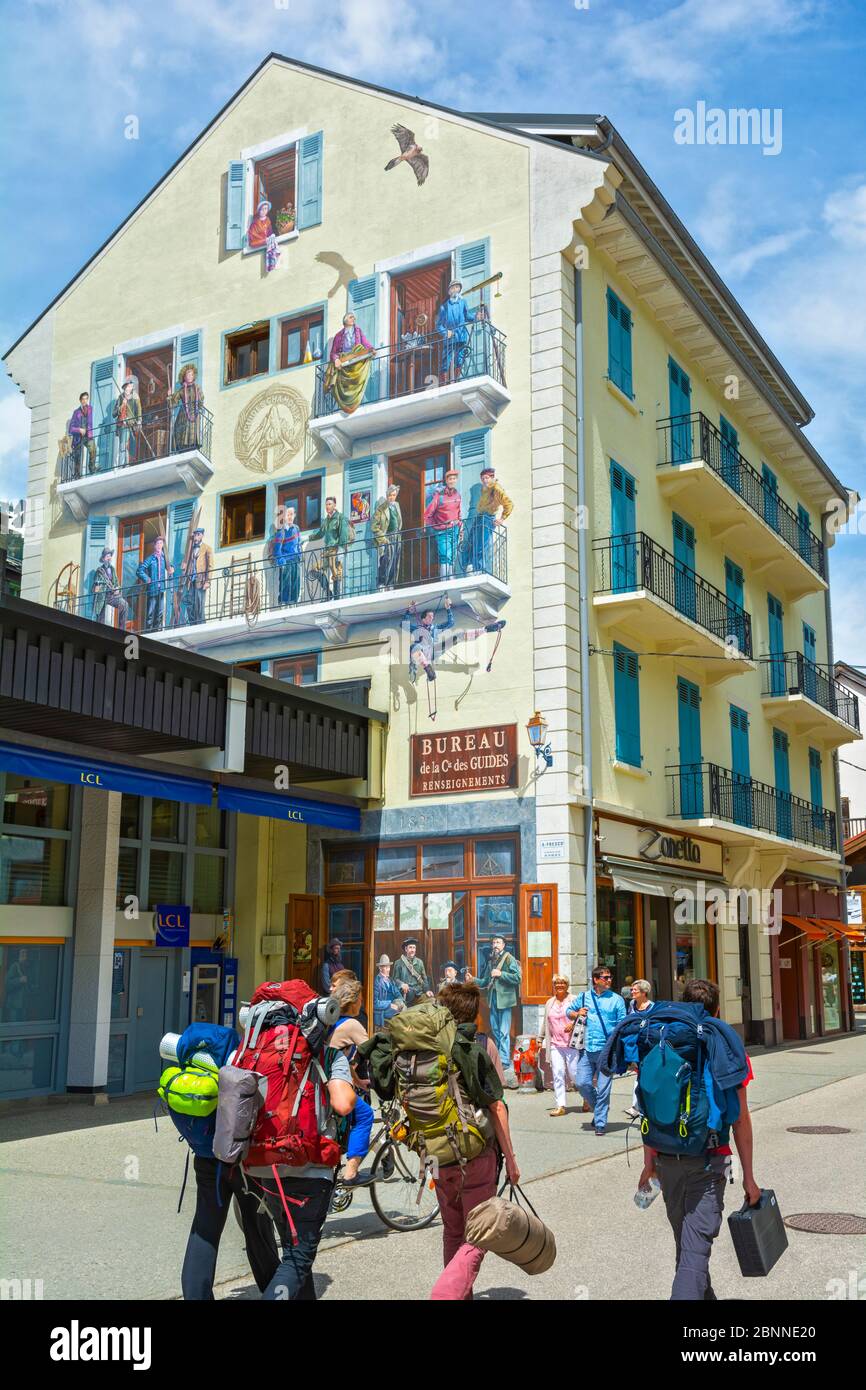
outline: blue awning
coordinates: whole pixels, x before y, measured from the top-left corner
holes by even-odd
[[[313,801],[272,792],[261,792],[220,785],[218,791],[218,805],[222,810],[242,812],[262,817],[294,821],[299,823],[323,825],[353,831],[360,831],[360,810],[356,807]]]
[[[23,776],[111,791],[118,791],[200,805],[211,805],[212,787],[210,781],[181,777],[161,770],[155,764],[153,771],[145,771],[88,757],[34,749],[15,744],[0,742],[0,768]]]

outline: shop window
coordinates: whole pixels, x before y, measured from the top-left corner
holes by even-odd
[[[274,233],[279,236],[295,230],[296,218],[296,145],[292,146],[256,161],[253,166],[253,203],[252,214],[254,218],[258,206],[263,200],[272,204],[268,214]]]
[[[23,828],[65,830],[68,824],[69,798],[69,787],[62,784],[46,783],[7,773],[5,779],[3,806],[3,821],[5,825],[14,825]]]
[[[424,927],[424,894],[401,894],[399,900],[399,913],[398,930],[402,933],[407,933],[420,936]]]
[[[164,798],[154,798],[152,803],[151,818],[151,839],[176,843],[180,840],[180,818],[181,808],[178,802]]]
[[[119,834],[121,839],[138,839],[140,831],[140,797],[123,792],[121,800],[120,827]]]
[[[221,811],[216,803],[212,802],[208,807],[199,805],[190,809],[194,816],[194,845],[201,848],[216,849],[223,848],[225,844],[225,813]]]
[[[500,936],[504,937],[506,950],[517,955],[517,936],[516,901],[512,895],[490,895],[476,897],[476,937],[479,975],[483,975],[490,954],[492,937]]]
[[[324,342],[324,317],[322,309],[283,320],[280,325],[280,368],[289,368],[308,362],[318,361],[322,358]]]
[[[63,947],[56,945],[23,945],[11,944],[0,947],[0,1024],[48,1023],[56,1020],[59,1006],[59,979]]]
[[[192,912],[215,915],[221,913],[224,907],[224,885],[225,861],[222,856],[211,854],[195,854],[194,859],[194,868],[192,906]]]
[[[2,835],[0,839],[0,904],[23,906],[59,906],[65,904],[65,892],[67,853],[67,840],[19,835]]]
[[[366,854],[363,847],[355,849],[346,848],[332,849],[328,856],[328,883],[333,886],[341,886],[358,884],[366,881]]]
[[[265,321],[238,332],[225,335],[224,382],[229,384],[267,374],[269,370],[270,340],[270,323]]]
[[[821,985],[823,1004],[823,1025],[825,1033],[841,1029],[842,1025],[839,960],[838,944],[828,942],[819,949],[821,977]]]
[[[321,522],[322,478],[315,478],[302,481],[298,480],[283,484],[278,488],[277,501],[276,525],[280,526],[286,522],[285,512],[291,507],[294,511],[294,523],[303,531],[317,529]]]
[[[379,848],[376,863],[376,879],[380,882],[388,882],[402,880],[414,880],[416,876],[416,848],[411,846],[385,846]]]
[[[55,1037],[27,1037],[0,1042],[0,1087],[3,1095],[7,1098],[16,1094],[40,1090],[50,1090],[53,1085]]]
[[[373,901],[373,931],[386,931],[391,932],[395,930],[396,916],[395,904],[397,899],[392,895],[381,895],[375,897]]]
[[[426,879],[431,878],[463,878],[465,873],[464,864],[464,847],[463,843],[451,844],[430,844],[422,846],[422,877]]]
[[[181,851],[152,849],[150,853],[150,863],[147,902],[149,910],[160,904],[174,904],[183,902],[184,870],[185,857]]]
[[[631,984],[637,976],[636,951],[636,896],[628,892],[617,892],[605,885],[599,885],[597,895],[597,963],[610,967],[612,972],[611,988],[616,992]]]
[[[510,839],[476,841],[474,848],[475,872],[476,877],[510,877],[516,875],[516,843]]]
[[[264,540],[266,527],[266,491],[263,486],[246,491],[223,496],[221,502],[220,546],[224,547],[238,544]]]
[[[272,678],[300,686],[316,684],[318,680],[318,653],[306,653],[293,657],[285,657],[271,661],[271,674]]]
[[[138,895],[138,880],[139,850],[135,847],[122,845],[119,849],[116,901],[116,907],[118,911],[123,911],[127,905],[127,899]]]
[[[705,923],[683,924],[677,923],[675,927],[675,971],[674,996],[677,1001],[681,999],[686,984],[693,979],[712,978],[708,942],[708,929]]]

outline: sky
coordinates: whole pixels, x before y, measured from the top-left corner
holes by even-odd
[[[610,118],[697,240],[817,413],[806,433],[844,484],[866,496],[866,38],[865,0],[471,0],[154,0],[135,6],[104,0],[0,0],[0,148],[5,196],[0,204],[0,351],[5,351],[139,201],[271,50],[462,110],[598,113]],[[865,665],[866,515],[865,506],[831,552],[836,657]],[[682,112],[704,102],[707,108],[758,108],[767,112],[769,154],[758,144],[681,143]],[[0,499],[23,495],[30,412],[5,373],[0,379]],[[127,140],[128,116],[137,117],[139,139]]]

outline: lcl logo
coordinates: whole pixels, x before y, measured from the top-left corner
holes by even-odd
[[[95,772],[82,772],[80,775],[80,783],[88,785],[103,786],[101,775]]]

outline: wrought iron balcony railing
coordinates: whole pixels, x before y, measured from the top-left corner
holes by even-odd
[[[469,341],[464,344],[448,341],[438,333],[412,335],[413,339],[377,348],[372,352],[369,375],[361,405],[398,399],[459,381],[488,376],[505,388],[506,337],[488,322],[477,321],[469,328]],[[317,367],[313,417],[318,418],[339,412],[342,408],[331,386],[330,365],[323,364]]]
[[[132,582],[107,597],[104,589],[91,578],[89,593],[55,600],[54,607],[116,626],[125,604],[128,629],[148,632],[244,617],[253,621],[260,614],[325,603],[338,605],[341,601],[434,584],[469,575],[488,576],[507,583],[507,531],[489,518],[478,518],[441,533],[431,529],[405,530],[382,549],[365,537],[342,546],[313,549],[279,567],[269,558],[237,562],[211,571],[206,587],[194,585],[177,572],[160,583]]]
[[[596,593],[624,594],[632,590],[643,589],[664,601],[684,616],[723,642],[730,637],[734,637],[740,653],[750,659],[752,655],[752,616],[705,579],[679,561],[669,552],[644,533],[635,534],[602,538],[594,542]]]
[[[778,697],[801,694],[841,720],[851,728],[860,731],[858,698],[829,675],[828,669],[815,664],[798,651],[762,658],[762,694],[766,697]]]
[[[787,840],[795,840],[831,851],[837,848],[835,813],[777,788],[710,763],[669,766],[666,770],[670,792],[671,815],[686,819],[711,817],[737,825],[770,833]]]
[[[671,466],[697,460],[703,461],[775,532],[821,577],[825,577],[825,551],[822,541],[733,445],[723,438],[720,430],[702,413],[667,418],[657,423],[662,439],[662,458],[659,466]]]
[[[169,403],[152,410],[144,411],[140,419],[121,423],[110,419],[95,429],[90,445],[73,443],[69,452],[61,459],[61,483],[73,482],[117,469],[165,459],[177,454],[198,452],[210,462],[213,418],[206,408],[200,406],[195,418],[188,417],[181,406],[174,407]]]

